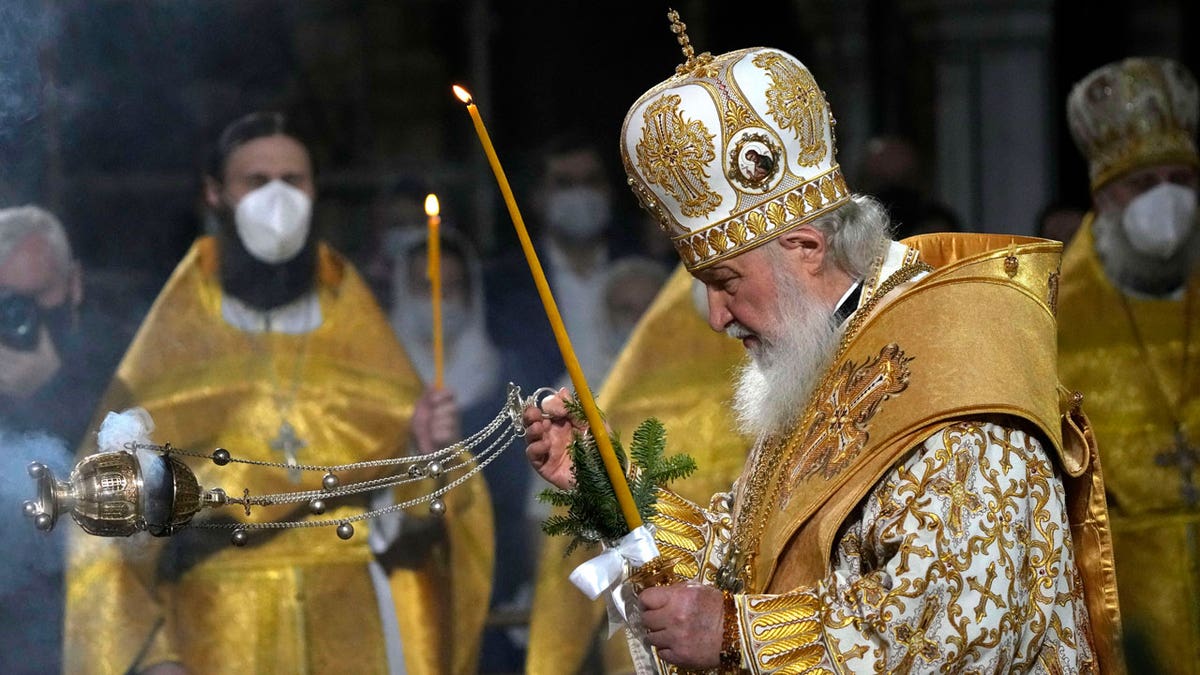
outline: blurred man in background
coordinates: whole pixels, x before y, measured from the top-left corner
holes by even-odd
[[[237,120],[222,133],[205,175],[205,196],[219,223],[218,234],[198,240],[167,283],[118,369],[100,411],[144,406],[157,424],[156,440],[199,451],[223,446],[240,459],[332,466],[436,449],[458,437],[456,403],[446,392],[425,391],[357,271],[312,232],[311,217],[316,191],[311,155],[282,114],[257,112]],[[169,539],[112,541],[74,531],[68,569],[65,670],[72,673],[349,672],[473,673],[491,573],[491,518],[484,483],[472,480],[446,497],[447,514],[435,542],[424,527],[418,539],[406,538],[397,518],[355,525],[360,531],[344,542],[327,527],[259,532],[240,550],[209,530],[186,530]],[[200,484],[272,493],[297,490],[301,472],[196,464]],[[365,504],[339,500],[322,509],[302,507],[281,518],[334,520],[362,514]]]
[[[36,430],[50,433],[72,444],[78,443],[124,344],[122,328],[112,325],[101,312],[83,306],[84,290],[81,267],[74,257],[63,226],[51,213],[34,206],[0,210],[0,425],[14,431]]]
[[[597,309],[602,303],[602,287],[611,257],[606,237],[612,221],[612,195],[609,176],[596,146],[583,136],[565,135],[548,144],[542,158],[540,176],[532,201],[541,228],[537,236],[537,250],[580,364],[590,383],[603,376],[605,358],[602,319]],[[490,330],[504,348],[519,358],[518,384],[533,386],[558,381],[565,371],[561,359],[545,358],[546,353],[554,354],[558,350],[524,258],[518,253],[500,259],[489,268],[487,288]]]
[[[82,340],[79,323],[83,291],[80,267],[73,256],[63,225],[51,214],[35,205],[0,210],[0,449],[0,537],[5,543],[5,554],[0,557],[0,624],[6,627],[0,638],[0,672],[17,674],[61,671],[63,540],[47,537],[16,516],[23,502],[33,496],[33,487],[26,474],[27,465],[36,459],[58,472],[69,471],[71,455],[66,444],[78,442],[115,359],[87,358],[82,348],[110,343],[112,336],[102,333],[91,336],[93,341]]]
[[[1063,257],[1059,298],[1060,378],[1066,386],[1082,392],[1104,463],[1122,616],[1131,664],[1173,673],[1200,673],[1200,514],[1200,453],[1200,329],[1195,267],[1200,247],[1200,230],[1196,226],[1198,92],[1195,78],[1179,64],[1165,59],[1133,58],[1101,67],[1076,84],[1067,101],[1067,113],[1073,137],[1089,163],[1093,208]]]

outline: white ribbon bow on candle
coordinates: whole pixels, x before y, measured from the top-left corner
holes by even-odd
[[[633,530],[619,541],[616,547],[608,548],[602,553],[577,567],[569,577],[571,582],[593,600],[605,594],[608,609],[610,637],[623,624],[629,622],[627,604],[637,599],[632,593],[620,592],[623,582],[628,578],[630,567],[642,566],[660,555],[650,527],[644,525]]]

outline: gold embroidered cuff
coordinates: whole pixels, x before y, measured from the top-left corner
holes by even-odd
[[[754,671],[787,672],[806,672],[824,662],[827,656],[823,640],[823,628],[821,616],[821,602],[814,591],[799,591],[782,595],[743,595],[744,608],[746,657]]]
[[[723,590],[723,631],[720,655],[720,668],[723,673],[734,675],[740,671],[742,659],[740,632],[736,601],[733,594],[727,590]]]

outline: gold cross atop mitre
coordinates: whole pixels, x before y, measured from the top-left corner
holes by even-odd
[[[686,32],[687,25],[681,20],[679,13],[673,9],[669,9],[667,16],[671,24],[671,30],[675,35],[685,58],[684,62],[676,67],[676,75],[685,75],[710,64],[714,60],[710,52],[704,52],[697,56]]]

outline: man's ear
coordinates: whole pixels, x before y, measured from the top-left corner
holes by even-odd
[[[797,269],[805,273],[815,275],[825,267],[828,250],[826,236],[819,230],[810,225],[806,224],[794,228],[781,235],[778,240],[789,258],[795,262]]]
[[[208,206],[213,209],[218,209],[221,204],[221,192],[222,184],[210,176],[204,176],[203,180],[204,184],[204,191],[205,201]]]

